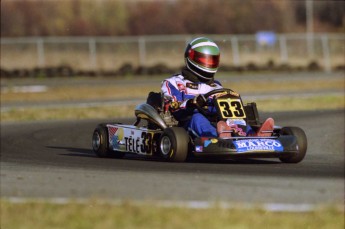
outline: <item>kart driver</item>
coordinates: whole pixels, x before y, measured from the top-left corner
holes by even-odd
[[[200,137],[219,137],[223,138],[230,137],[232,132],[240,136],[272,136],[265,131],[272,131],[274,126],[274,121],[271,117],[266,120],[256,133],[252,129],[249,125],[246,125],[245,119],[240,119],[221,121],[217,122],[217,128],[202,114],[196,108],[196,104],[200,107],[207,105],[212,105],[208,108],[210,112],[216,112],[211,100],[202,96],[213,90],[222,88],[221,83],[213,78],[218,69],[220,56],[220,50],[216,43],[209,39],[204,37],[200,37],[193,40],[187,45],[184,56],[185,61],[185,65],[182,69],[181,73],[175,75],[163,81],[161,89],[164,96],[165,102],[170,104],[170,110],[175,119],[187,130]]]

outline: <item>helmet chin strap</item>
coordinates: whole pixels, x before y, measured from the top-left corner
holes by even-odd
[[[186,66],[189,71],[198,77],[202,78],[204,80],[199,80],[202,82],[209,83],[213,82],[213,78],[207,78],[192,70],[186,62]]]
[[[199,77],[200,77],[206,80],[209,80],[209,78],[207,78],[201,75],[195,71],[193,71],[187,64],[187,68],[192,72]]]

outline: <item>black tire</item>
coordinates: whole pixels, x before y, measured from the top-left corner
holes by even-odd
[[[296,137],[297,138],[298,152],[297,154],[289,156],[283,156],[279,158],[282,162],[287,163],[297,163],[301,162],[304,158],[306,154],[307,148],[307,138],[305,133],[301,128],[297,127],[285,127],[281,129],[280,134],[283,135],[292,135]]]
[[[186,160],[188,153],[189,140],[189,136],[185,130],[186,129],[184,129],[180,127],[172,127],[170,128],[166,128],[160,138],[158,148],[160,156],[164,158],[165,160],[173,162],[183,162]]]
[[[93,150],[98,157],[105,158],[111,158],[109,157],[116,158],[121,158],[126,154],[123,152],[113,151],[109,149],[109,140],[108,129],[105,124],[101,124],[96,127],[96,128],[93,133],[92,140],[92,144]]]

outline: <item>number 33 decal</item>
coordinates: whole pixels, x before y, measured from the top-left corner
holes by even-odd
[[[223,118],[227,119],[228,118],[246,118],[246,116],[243,108],[242,103],[240,99],[219,99],[217,100],[220,112]]]

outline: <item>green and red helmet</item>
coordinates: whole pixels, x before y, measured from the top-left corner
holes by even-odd
[[[219,48],[215,42],[210,39],[204,37],[200,37],[191,41],[187,46],[185,52],[185,63],[187,68],[197,76],[205,80],[209,80],[213,78],[218,69],[220,56],[220,52]]]

